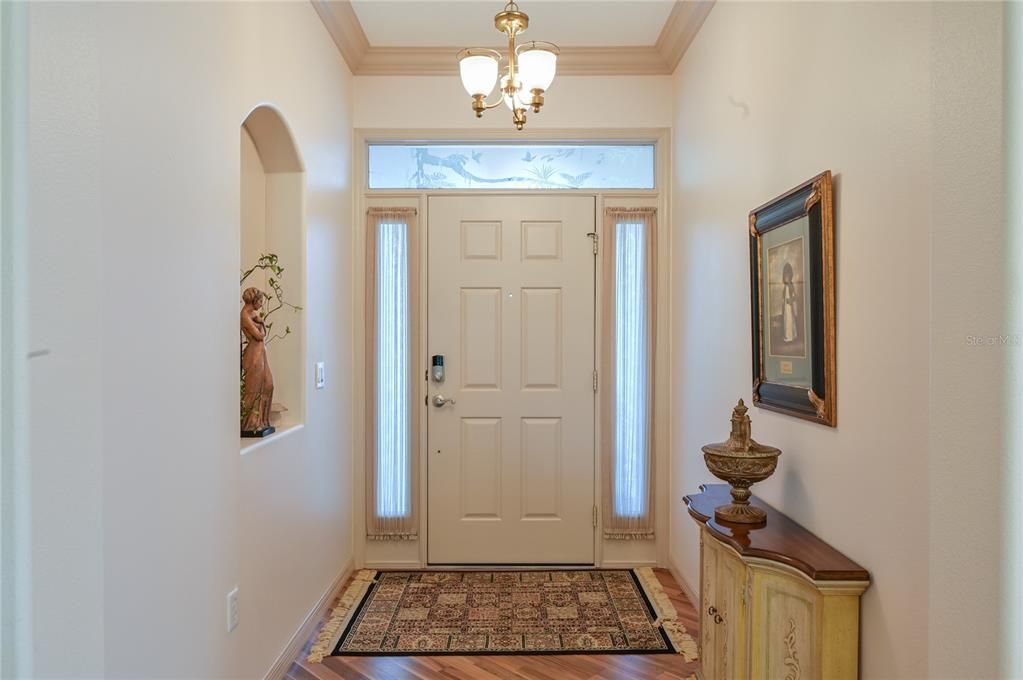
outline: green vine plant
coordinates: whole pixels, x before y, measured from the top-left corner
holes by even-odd
[[[280,265],[278,256],[273,253],[265,253],[260,256],[255,265],[241,272],[240,281],[242,287],[247,279],[255,273],[260,272],[267,274],[267,286],[269,290],[264,290],[264,304],[260,314],[266,328],[267,338],[265,342],[268,346],[275,339],[282,339],[292,333],[290,325],[285,325],[283,332],[273,333],[273,327],[277,320],[269,321],[270,317],[280,310],[286,308],[295,313],[302,311],[302,307],[288,302],[281,283],[285,269]],[[240,376],[240,402],[244,401],[244,386],[245,376],[243,370]],[[243,332],[241,336],[240,347],[240,360],[248,343]],[[260,406],[257,402],[251,409],[242,408],[241,419],[244,421],[250,412]]]
[[[288,308],[297,313],[302,311],[302,307],[289,303],[286,299],[281,283],[281,279],[285,270],[279,263],[279,257],[273,253],[261,254],[256,264],[248,269],[241,272],[240,285],[244,284],[247,279],[258,270],[269,274],[267,284],[270,290],[264,292],[264,305],[261,315],[265,325],[268,336],[266,344],[291,334],[290,326],[286,326],[283,333],[273,334],[274,321],[268,321],[271,315],[283,308]]]

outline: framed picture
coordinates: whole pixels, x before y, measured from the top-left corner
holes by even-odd
[[[758,406],[831,426],[836,426],[836,349],[833,200],[831,171],[827,171],[749,213],[752,336],[753,403]]]

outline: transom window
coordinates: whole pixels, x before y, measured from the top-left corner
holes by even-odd
[[[559,190],[586,189],[653,189],[655,185],[654,144],[437,144],[371,143],[368,148],[368,185],[370,189],[536,189]]]

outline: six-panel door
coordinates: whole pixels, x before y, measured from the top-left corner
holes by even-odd
[[[428,355],[445,355],[446,381],[429,383],[428,452],[428,562],[436,564],[592,564],[594,556],[594,293],[595,259],[589,233],[595,230],[595,198],[569,196],[443,196],[428,199]],[[450,402],[435,406],[438,394]]]

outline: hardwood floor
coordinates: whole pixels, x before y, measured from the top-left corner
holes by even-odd
[[[321,663],[308,663],[305,649],[288,671],[287,680],[412,680],[688,680],[699,667],[699,661],[686,663],[680,654],[628,655],[444,656],[364,657],[328,657]],[[678,612],[680,620],[695,639],[699,639],[699,619],[697,611],[683,593],[668,570],[657,569],[656,575]]]

